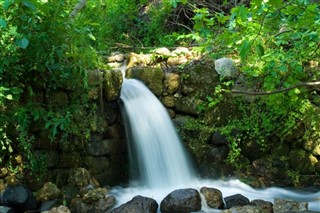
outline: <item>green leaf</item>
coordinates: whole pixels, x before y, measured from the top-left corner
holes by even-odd
[[[4,19],[0,18],[0,28],[6,28],[7,27],[7,23]]]
[[[11,100],[13,100],[13,96],[11,94],[7,94],[9,95],[6,95],[6,99]]]
[[[22,3],[29,8],[33,10],[36,10],[36,8],[31,2],[26,0],[22,0]]]
[[[29,40],[26,38],[21,38],[23,39],[17,40],[16,44],[20,47],[24,49],[27,48],[28,44],[29,46]]]
[[[88,35],[91,40],[96,41],[96,40],[95,36],[91,33],[88,34]]]
[[[245,40],[242,44],[240,48],[240,56],[242,59],[242,60],[246,58],[251,48],[251,42],[249,40]]]
[[[264,54],[264,46],[263,48],[262,44],[257,44],[256,46],[256,50],[259,57],[262,57]]]
[[[8,10],[8,9],[10,6],[14,1],[12,0],[5,0],[4,3],[4,10]]]

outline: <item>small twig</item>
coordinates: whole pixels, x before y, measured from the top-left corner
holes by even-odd
[[[187,26],[182,24],[178,22],[170,22],[168,21],[167,23],[175,24],[176,25],[181,26],[185,28],[191,32],[193,32],[193,30]]]
[[[254,95],[269,95],[273,94],[286,92],[296,88],[303,87],[313,87],[318,86],[320,85],[320,81],[316,81],[318,82],[302,82],[287,88],[279,89],[280,90],[269,91],[255,92],[251,91],[233,90],[230,91],[233,93],[239,94]]]

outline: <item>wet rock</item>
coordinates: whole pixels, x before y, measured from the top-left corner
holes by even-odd
[[[228,209],[232,207],[241,206],[249,205],[250,203],[249,199],[244,196],[240,194],[234,194],[236,195],[232,195],[224,198],[226,205],[226,206]]]
[[[27,187],[23,186],[10,186],[3,192],[2,199],[3,204],[9,207],[12,207],[15,211],[20,212],[24,212],[29,210],[33,210],[37,208],[37,205],[36,200],[33,194]]]
[[[154,199],[140,196],[136,196],[130,201],[116,208],[111,212],[114,213],[156,213],[158,208],[158,204],[157,203]]]
[[[220,75],[221,78],[233,78],[237,77],[238,73],[238,71],[236,67],[234,62],[231,59],[227,58],[222,58],[215,60],[215,68],[216,72]]]
[[[220,213],[267,213],[259,207],[257,206],[245,205],[247,206],[241,206],[233,207],[229,209],[221,211]]]
[[[99,211],[105,212],[115,205],[116,201],[116,198],[113,196],[106,196],[108,197],[101,198],[97,201],[95,205],[96,207],[96,209],[101,210]]]
[[[0,212],[3,213],[15,213],[14,209],[10,207],[4,206],[0,206]]]
[[[254,200],[252,200],[251,203],[251,205],[257,206],[261,208],[262,209],[264,213],[273,213],[273,204],[270,202],[258,199]]]
[[[191,96],[187,96],[182,98],[181,98],[175,101],[175,109],[180,112],[190,115],[198,115],[200,112],[198,108],[198,106],[202,103],[204,103],[201,100],[196,97]]]
[[[62,206],[52,208],[51,210],[43,212],[44,213],[71,213],[71,212],[68,207],[61,205]]]
[[[38,201],[45,201],[52,200],[56,199],[60,197],[61,193],[60,189],[53,183],[51,182],[46,182],[41,189],[40,188],[36,194],[36,197]]]
[[[160,209],[162,213],[181,212],[188,212],[199,211],[201,208],[201,200],[200,195],[198,191],[194,189],[189,188],[187,189],[179,189],[174,191],[169,194],[162,200],[160,205]]]
[[[56,204],[58,200],[56,199],[52,200],[50,200],[42,202],[40,207],[39,210],[41,212],[48,211],[52,209]]]
[[[110,163],[108,158],[106,157],[98,157],[88,156],[85,158],[85,162],[84,162],[86,166],[92,175],[100,174],[101,173],[110,167]]]
[[[205,198],[207,205],[212,208],[219,209],[223,208],[224,205],[223,200],[222,194],[220,190],[212,188],[202,187],[200,190],[200,191],[203,195]]]
[[[277,199],[274,199],[274,203],[273,208],[274,213],[292,212],[299,212],[308,211],[308,203],[306,202],[299,202],[291,200],[279,199],[275,198]]]

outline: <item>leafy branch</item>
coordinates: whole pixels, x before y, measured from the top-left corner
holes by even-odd
[[[240,94],[253,95],[269,95],[279,93],[287,92],[296,88],[305,87],[316,87],[320,85],[320,81],[315,81],[317,82],[303,82],[299,83],[287,88],[283,88],[278,90],[270,91],[265,91],[257,92],[251,91],[235,90],[231,90],[232,93]]]

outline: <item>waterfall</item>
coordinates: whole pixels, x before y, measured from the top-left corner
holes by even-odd
[[[245,196],[251,200],[256,199],[262,199],[272,202],[274,198],[280,198],[297,200],[309,202],[309,210],[320,211],[319,198],[320,200],[320,191],[316,193],[291,190],[275,187],[263,189],[255,189],[245,184],[238,180],[223,181],[219,180],[208,180],[196,178],[194,171],[187,157],[184,149],[167,112],[162,104],[142,82],[132,79],[124,79],[120,97],[123,104],[122,108],[125,127],[128,140],[131,172],[132,178],[140,182],[138,185],[132,184],[127,188],[115,187],[111,190],[111,194],[117,197],[118,205],[122,204],[130,200],[137,195],[149,197],[156,199],[158,203],[169,193],[175,189],[184,188],[194,188],[198,190],[203,186],[211,187],[221,190],[223,196],[229,196],[239,193]],[[208,213],[220,212],[219,210],[211,209],[202,204],[202,211]]]
[[[194,179],[194,173],[174,126],[167,111],[163,105],[143,83],[134,79],[124,79],[120,97],[123,103],[124,117],[125,124],[129,146],[129,152],[131,172],[132,179],[139,179],[141,185],[150,188],[157,188],[182,186]]]

